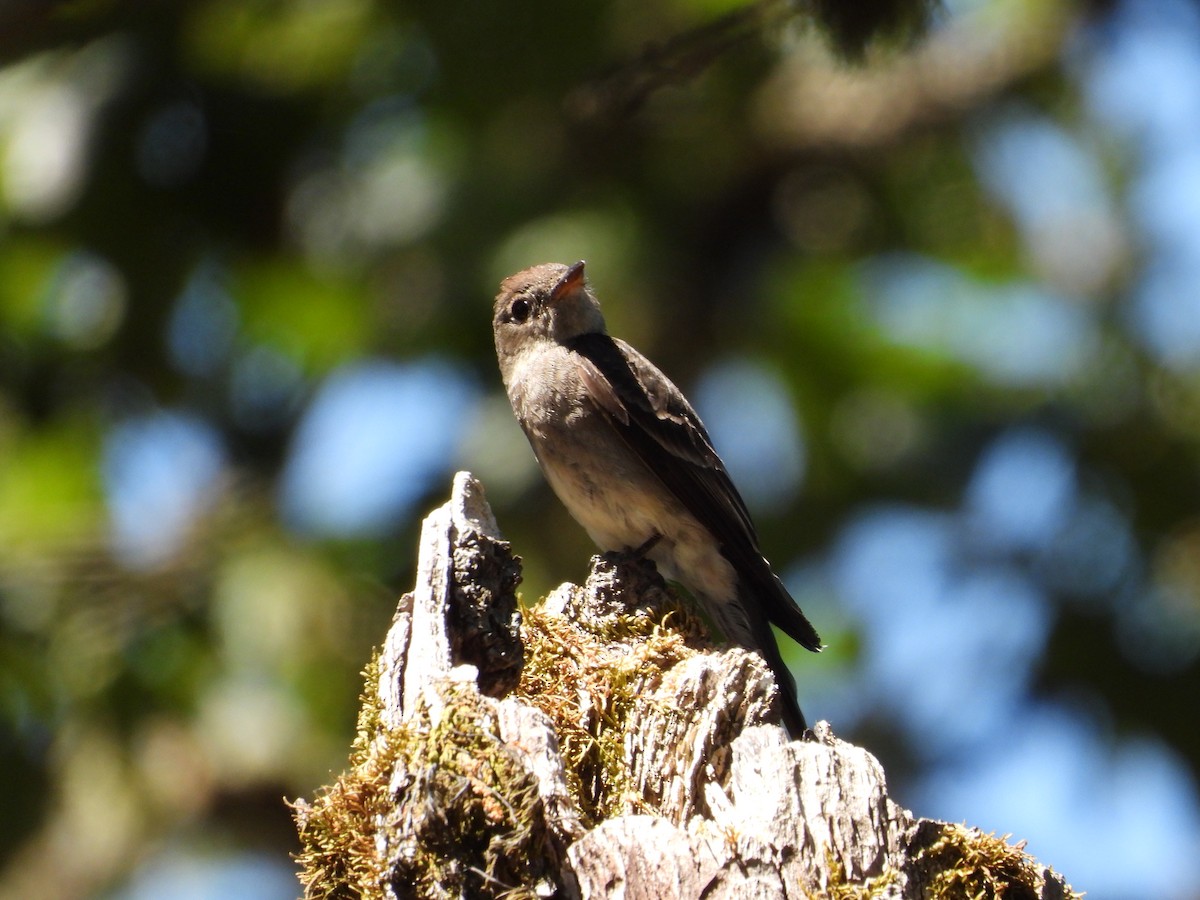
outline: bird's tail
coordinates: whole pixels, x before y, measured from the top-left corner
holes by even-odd
[[[798,740],[802,738],[807,729],[807,724],[799,703],[794,681],[773,639],[768,639],[767,643],[757,648],[772,671],[779,689],[783,722],[791,740]]]
[[[746,618],[752,640],[742,642],[750,649],[758,652],[771,670],[778,686],[782,709],[783,723],[792,740],[801,739],[807,729],[806,720],[800,706],[793,678],[781,655],[772,629],[753,589],[749,589],[739,583],[737,599]]]

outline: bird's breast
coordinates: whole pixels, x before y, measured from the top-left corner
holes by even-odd
[[[565,507],[602,551],[620,551],[640,546],[657,533],[661,539],[650,554],[666,577],[682,582],[696,594],[723,600],[733,597],[735,575],[712,535],[670,492],[622,438],[607,415],[590,397],[577,363],[568,350],[558,347],[515,359],[505,381],[516,416],[528,438],[548,482]]]

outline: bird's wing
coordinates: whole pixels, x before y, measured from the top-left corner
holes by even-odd
[[[821,647],[817,633],[776,576],[759,550],[756,532],[745,505],[714,448],[701,421],[680,391],[648,360],[629,345],[605,334],[587,334],[573,340],[568,346],[576,352],[584,387],[624,441],[691,514],[713,534],[722,552],[763,606],[768,618],[803,646],[815,650]]]

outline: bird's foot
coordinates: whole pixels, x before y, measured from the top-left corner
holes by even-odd
[[[603,555],[619,565],[643,560],[648,552],[656,546],[662,539],[662,535],[656,532],[648,539],[636,547],[626,549],[619,551],[612,551]]]

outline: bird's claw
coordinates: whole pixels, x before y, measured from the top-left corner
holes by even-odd
[[[626,564],[643,560],[648,552],[654,548],[662,539],[662,535],[657,532],[637,547],[629,548],[619,551],[614,551],[604,555],[617,564]]]

